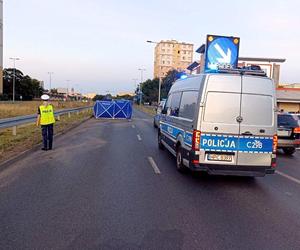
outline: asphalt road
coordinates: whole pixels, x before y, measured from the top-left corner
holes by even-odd
[[[278,165],[279,174],[254,179],[237,177],[204,176],[198,173],[181,174],[176,171],[174,158],[166,151],[159,151],[156,142],[156,131],[152,125],[152,118],[136,110],[132,121],[107,121],[91,120],[55,140],[55,149],[50,152],[37,151],[0,172],[0,249],[179,249],[300,249],[300,153],[290,158],[279,154]]]

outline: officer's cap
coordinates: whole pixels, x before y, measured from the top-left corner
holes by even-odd
[[[45,94],[41,96],[41,99],[46,101],[47,100],[51,99],[50,98],[49,95]]]

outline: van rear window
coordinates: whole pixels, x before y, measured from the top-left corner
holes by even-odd
[[[221,123],[232,124],[236,124],[236,118],[239,114],[240,108],[240,93],[212,92],[208,92],[205,105],[204,121],[208,122]]]
[[[243,118],[243,124],[246,125],[268,126],[272,126],[274,118],[274,115],[273,100],[272,96],[257,95],[253,94],[243,94],[242,96],[241,115]]]

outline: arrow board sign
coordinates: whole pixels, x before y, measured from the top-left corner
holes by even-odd
[[[206,49],[205,56],[205,73],[213,70],[222,69],[232,69],[237,68],[238,63],[239,49],[240,38],[234,37],[217,36],[213,35],[207,35]]]

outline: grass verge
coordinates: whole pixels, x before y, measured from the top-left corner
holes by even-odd
[[[17,129],[17,135],[15,136],[12,135],[12,128],[8,129],[0,130],[0,164],[5,161],[23,152],[32,148],[36,145],[42,142],[41,129],[34,124],[28,124],[23,126],[19,126]],[[92,111],[90,110],[88,111],[80,112],[79,114],[73,113],[70,118],[68,115],[60,116],[60,120],[56,122],[54,129],[54,134],[63,133],[67,131],[73,127],[86,119],[92,115]]]
[[[148,106],[138,105],[134,105],[134,108],[150,115],[153,116],[156,114],[156,107],[154,106]]]
[[[18,116],[36,114],[39,106],[43,102],[39,101],[25,101],[21,102],[17,102],[13,103],[9,102],[0,102],[0,119],[13,117]],[[53,106],[55,110],[58,110],[70,108],[74,108],[92,105],[94,103],[87,103],[76,101],[50,101]]]

